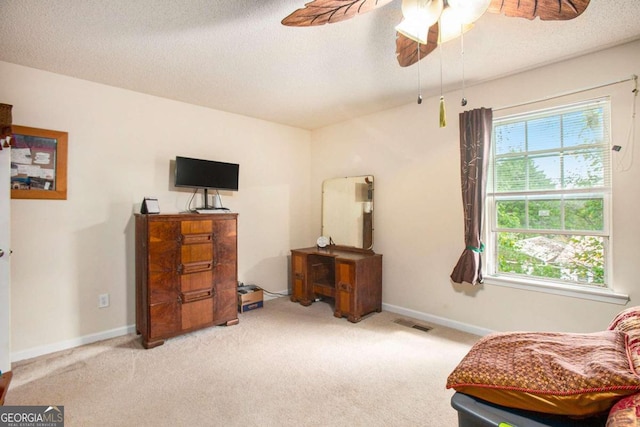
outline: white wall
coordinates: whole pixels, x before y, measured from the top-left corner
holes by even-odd
[[[445,129],[438,128],[438,97],[427,98],[420,106],[415,103],[314,131],[312,138],[312,210],[314,229],[319,234],[320,222],[321,181],[327,178],[351,175],[373,174],[375,178],[374,249],[383,255],[383,303],[491,330],[552,330],[586,332],[605,328],[613,316],[626,307],[619,305],[484,284],[473,289],[470,285],[453,287],[448,277],[464,247],[460,186],[458,114],[462,111],[460,92],[445,93],[448,123]],[[612,128],[614,143],[623,146],[623,151],[614,154],[614,164],[623,161],[614,171],[613,237],[613,283],[615,290],[630,295],[630,305],[638,304],[638,263],[640,259],[640,227],[637,213],[640,209],[640,146],[634,150],[627,137],[631,120],[632,82],[526,107],[531,109],[605,95],[612,96]],[[640,72],[640,40],[629,44],[467,88],[468,109],[483,107],[497,108],[555,95],[629,77]],[[495,112],[495,117],[516,111],[512,109]],[[640,143],[640,126],[636,126],[636,145]],[[630,165],[629,171],[620,171]]]
[[[492,330],[534,329],[539,330],[592,331],[602,329],[624,306],[494,286],[452,287],[448,277],[463,248],[457,118],[461,93],[446,93],[449,127],[438,129],[438,98],[429,98],[419,106],[411,100],[405,106],[310,132],[0,62],[0,101],[14,105],[14,124],[69,132],[68,201],[12,200],[12,350],[15,360],[78,342],[79,338],[123,330],[135,323],[133,214],[144,196],[158,196],[163,213],[183,210],[191,193],[172,189],[168,163],[178,154],[241,163],[240,192],[222,192],[223,203],[239,213],[239,279],[278,291],[287,289],[289,249],[312,245],[320,232],[321,184],[325,178],[372,174],[375,178],[375,250],[384,255],[383,303]],[[468,88],[469,109],[483,106],[496,108],[616,80],[640,72],[640,41]],[[635,217],[640,207],[640,148],[622,162],[631,169],[614,173],[613,240],[615,289],[631,296],[630,305],[637,304],[637,264],[640,257],[640,225]],[[627,154],[633,150],[627,139],[631,113],[631,84],[627,83],[567,98],[573,100],[611,94],[614,140]],[[110,292],[111,307],[98,310],[97,295]]]
[[[135,323],[134,260],[134,214],[144,196],[157,196],[164,213],[183,211],[192,192],[171,188],[170,161],[179,155],[240,163],[240,192],[221,192],[224,205],[239,213],[239,279],[275,291],[288,289],[288,251],[312,241],[308,219],[310,214],[310,132],[254,119],[141,94],[6,63],[0,61],[0,100],[13,105],[14,124],[69,132],[68,181],[68,201],[12,200],[12,349],[14,360],[54,349],[61,343],[75,343],[79,338],[114,330],[120,332]],[[110,308],[97,309],[98,296],[102,293],[110,293]]]

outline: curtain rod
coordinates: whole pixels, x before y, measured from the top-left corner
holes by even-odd
[[[634,80],[635,82],[635,87],[633,91],[634,93],[638,91],[638,76],[634,74],[631,77],[598,85],[593,86],[577,90],[566,92],[559,94],[539,99],[501,107],[491,109],[494,111],[498,111],[513,108],[524,106],[536,103],[550,100],[562,97],[576,94],[588,91],[618,84]]]

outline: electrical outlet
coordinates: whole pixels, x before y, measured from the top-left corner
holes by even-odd
[[[109,300],[109,295],[108,293],[106,294],[101,294],[99,295],[98,308],[103,308],[108,307],[110,303]]]

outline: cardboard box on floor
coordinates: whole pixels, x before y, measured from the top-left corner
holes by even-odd
[[[255,289],[257,290],[250,291],[246,293],[238,293],[238,311],[241,313],[263,307],[263,289]]]

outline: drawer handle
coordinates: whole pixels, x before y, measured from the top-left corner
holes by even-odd
[[[206,234],[194,234],[180,235],[179,240],[182,244],[195,244],[210,243],[213,239],[213,235],[210,233]]]
[[[347,283],[341,283],[343,282],[339,283],[339,290],[348,292],[352,292],[352,288],[353,289],[351,285]]]
[[[179,300],[182,303],[187,303],[196,301],[210,298],[213,296],[214,292],[213,288],[209,288],[211,289],[192,291],[180,293]]]
[[[203,261],[201,262],[197,262],[184,264],[180,264],[177,269],[179,274],[188,274],[205,271],[211,270],[213,266],[213,261]]]

